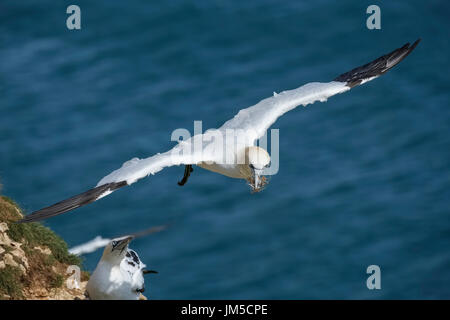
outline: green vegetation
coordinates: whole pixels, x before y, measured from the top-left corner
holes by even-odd
[[[18,299],[23,298],[22,288],[23,289],[22,284],[20,280],[22,276],[22,272],[19,268],[10,266],[6,266],[5,268],[0,271],[0,299],[1,299],[3,295],[1,293],[6,294],[13,298]]]
[[[49,285],[53,288],[58,288],[62,286],[64,282],[64,278],[63,276],[59,274],[55,274],[55,277],[51,279]]]
[[[0,299],[7,295],[14,299],[19,299],[24,298],[24,288],[44,288],[48,290],[61,287],[65,279],[65,271],[68,265],[77,265],[81,267],[82,261],[79,257],[69,253],[67,245],[65,241],[48,228],[39,223],[30,223],[18,224],[14,222],[22,218],[21,210],[17,204],[11,199],[4,196],[0,196],[0,223],[6,223],[8,228],[5,233],[10,240],[20,243],[20,247],[29,265],[25,274],[22,270],[25,264],[20,257],[13,256],[14,261],[21,265],[20,268],[9,264],[0,269]],[[0,263],[4,262],[4,258],[6,254],[12,254],[14,247],[3,244],[0,249]]]
[[[18,207],[18,205],[13,200],[6,196],[1,196],[2,199],[8,203],[16,207]]]
[[[11,239],[17,242],[24,242],[29,247],[33,248],[37,246],[44,246],[49,248],[52,252],[52,254],[57,261],[68,264],[81,266],[82,260],[77,256],[69,253],[67,245],[65,241],[48,228],[39,223],[26,223],[22,224],[12,223],[11,222],[19,220],[21,217],[18,211],[11,208],[6,208],[0,204],[0,222],[9,222],[8,225],[9,229],[7,233]],[[16,203],[8,197],[2,196],[0,197],[9,204],[20,210]]]

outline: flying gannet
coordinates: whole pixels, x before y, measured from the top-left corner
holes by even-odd
[[[198,134],[184,141],[180,141],[175,147],[166,152],[157,154],[145,159],[134,158],[124,163],[121,168],[114,171],[100,180],[96,187],[73,197],[34,212],[24,218],[19,222],[33,222],[58,215],[103,198],[118,189],[132,184],[142,178],[155,174],[166,167],[177,165],[185,165],[184,177],[178,184],[185,184],[192,170],[192,164],[200,167],[229,177],[243,179],[249,183],[253,191],[260,191],[267,182],[263,174],[264,170],[270,163],[270,157],[267,151],[255,144],[279,117],[300,105],[306,106],[317,101],[324,102],[331,96],[345,92],[356,86],[363,84],[376,78],[385,73],[405,58],[416,47],[420,39],[410,45],[409,43],[369,63],[342,74],[330,82],[324,83],[315,82],[304,85],[296,89],[285,91],[267,98],[252,106],[241,110],[231,119],[227,121],[218,129],[211,129],[202,134]]]
[[[145,291],[144,278],[144,274],[158,272],[151,270],[145,270],[146,265],[141,262],[136,252],[128,248],[128,244],[133,239],[132,235],[114,239],[107,244],[105,248],[102,256],[96,268],[90,278],[87,284],[86,289],[89,299],[94,300],[139,300],[141,295]]]

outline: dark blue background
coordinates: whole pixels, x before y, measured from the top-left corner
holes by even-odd
[[[196,168],[185,188],[176,186],[184,168],[170,168],[98,202],[46,222],[72,246],[99,235],[110,237],[170,222],[170,229],[132,243],[144,262],[161,273],[146,280],[150,299],[192,298],[450,298],[450,179],[449,38],[448,1],[382,1],[382,29],[370,31],[365,26],[369,1],[165,1],[76,1],[82,12],[82,30],[73,32],[66,29],[66,9],[73,1],[1,1],[0,6],[0,174],[4,194],[16,199],[28,213],[95,186],[99,179],[132,157],[145,157],[171,148],[170,133],[177,128],[193,129],[193,120],[203,120],[203,128],[218,127],[243,107],[247,107],[272,94],[313,81],[325,81],[420,37],[423,41],[409,57],[384,77],[332,99],[290,112],[273,126],[280,129],[280,170],[263,193],[251,194],[245,183]],[[382,291],[369,291],[366,287],[366,267],[372,263],[382,267]],[[86,256],[85,267],[93,271],[101,251]]]

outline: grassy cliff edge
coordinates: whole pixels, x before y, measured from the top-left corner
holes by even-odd
[[[24,217],[20,207],[8,197],[0,196],[0,299],[70,299],[83,298],[85,284],[88,276],[87,272],[82,272],[80,289],[68,289],[66,282],[70,275],[66,273],[68,266],[73,265],[81,266],[81,259],[69,253],[65,241],[48,228],[39,223],[18,224],[14,222]]]

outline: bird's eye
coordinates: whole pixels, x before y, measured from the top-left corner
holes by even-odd
[[[117,241],[113,241],[112,244],[113,248],[114,247],[117,245]]]

